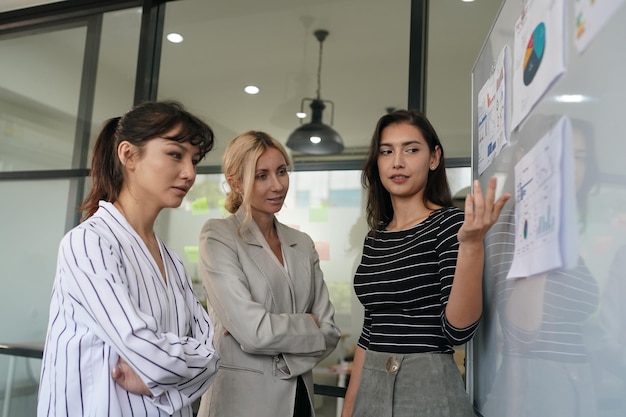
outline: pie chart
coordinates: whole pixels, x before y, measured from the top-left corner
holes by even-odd
[[[546,30],[545,25],[542,21],[535,28],[528,42],[524,58],[523,69],[523,83],[527,86],[533,81],[543,57],[545,48],[545,40]]]

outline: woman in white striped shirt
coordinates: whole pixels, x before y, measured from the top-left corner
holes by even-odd
[[[181,260],[154,234],[153,225],[161,209],[178,207],[195,180],[195,166],[213,146],[213,133],[210,127],[175,102],[147,102],[134,107],[122,116],[107,120],[95,143],[91,171],[93,187],[80,209],[85,213],[84,221],[65,235],[60,244],[56,275],[53,287],[38,399],[38,416],[192,416],[192,402],[200,397],[214,379],[219,358],[213,346],[213,326],[208,315],[196,298]]]
[[[355,291],[365,309],[363,330],[356,349],[351,376],[342,411],[342,417],[384,416],[463,417],[474,415],[469,398],[465,392],[461,376],[452,356],[452,346],[462,344],[472,337],[482,312],[482,280],[484,249],[483,239],[488,229],[493,225],[509,195],[504,195],[495,202],[495,177],[490,182],[484,199],[477,180],[465,202],[465,213],[454,207],[446,177],[442,145],[434,129],[425,116],[415,111],[397,110],[380,118],[375,129],[363,172],[363,183],[368,190],[367,217],[371,230],[364,242],[362,259],[354,278]]]

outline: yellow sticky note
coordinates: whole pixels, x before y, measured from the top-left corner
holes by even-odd
[[[328,207],[323,205],[324,206],[310,207],[309,210],[309,221],[312,222],[327,222],[328,220]]]
[[[191,203],[191,208],[193,216],[194,215],[205,214],[209,212],[208,198],[204,197],[200,197]]]
[[[189,262],[196,263],[199,261],[199,247],[197,246],[184,246],[184,251],[186,255]]]

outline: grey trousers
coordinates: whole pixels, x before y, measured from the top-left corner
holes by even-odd
[[[465,391],[463,380],[451,354],[395,354],[367,351],[356,397],[353,417],[475,417],[469,395]]]

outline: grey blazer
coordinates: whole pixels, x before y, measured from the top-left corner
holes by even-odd
[[[246,214],[241,208],[237,213],[224,219],[209,219],[201,230],[199,246],[200,259],[199,270],[207,295],[208,310],[215,326],[214,342],[221,358],[216,379],[202,398],[198,417],[218,416],[223,417],[293,417],[297,377],[301,375],[306,385],[311,405],[313,401],[312,369],[335,349],[341,333],[334,322],[334,312],[319,264],[319,259],[312,240],[308,235],[275,221],[288,272],[273,254],[255,222],[251,220],[238,234],[238,229]],[[313,313],[319,320],[319,328],[307,313]]]

